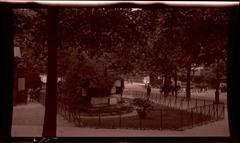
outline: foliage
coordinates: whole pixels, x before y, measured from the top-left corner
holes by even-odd
[[[146,118],[147,114],[151,111],[153,110],[153,106],[150,102],[149,100],[141,98],[135,98],[133,101],[133,107],[134,105],[138,113],[140,119],[141,118]]]
[[[116,72],[116,74],[120,74],[130,72],[134,69],[133,67],[136,59],[132,57],[137,51],[133,47],[139,43],[144,35],[144,33],[140,33],[135,17],[132,16],[131,9],[127,8],[87,8],[85,9],[63,9],[59,14],[59,40],[61,38],[60,49],[73,48],[79,49],[76,51],[80,53],[84,52],[89,59],[93,60],[102,61],[107,70]],[[63,59],[65,58],[64,54],[60,55]],[[64,70],[59,70],[62,71],[64,72]]]
[[[175,72],[184,71],[183,68],[190,68],[191,66],[208,65],[214,64],[218,60],[226,61],[227,28],[229,12],[227,8],[173,8],[151,9],[144,8],[133,12],[130,8],[65,8],[59,11],[58,20],[58,72],[59,76],[64,77],[69,73],[67,69],[71,69],[73,65],[68,63],[74,60],[80,60],[84,57],[93,61],[98,65],[102,65],[102,69],[108,74],[119,76],[123,76],[127,74],[150,75],[158,75],[165,74],[167,80],[174,76]],[[20,10],[14,10],[14,23],[15,45],[20,47],[23,51],[23,55],[27,68],[40,72],[46,72],[47,51],[46,44],[46,17],[45,10],[39,9],[22,9]],[[70,54],[75,54],[77,58]]]
[[[84,58],[80,61],[76,55],[75,54],[75,58],[72,54],[72,61],[69,63],[70,67],[67,71],[65,76],[63,78],[65,79],[63,83],[63,88],[64,98],[69,100],[69,103],[66,104],[70,105],[89,104],[91,95],[92,96],[110,96],[111,94],[111,90],[116,79],[116,78],[113,74],[105,74],[103,65],[97,61],[89,60],[91,59],[84,59]],[[87,95],[87,97],[83,96],[83,90],[85,90]]]
[[[23,65],[27,70],[28,71],[42,73],[46,73],[47,65],[47,61],[46,34],[46,23],[45,19],[46,15],[44,10],[40,9],[15,9],[13,10],[14,22],[14,46],[20,47],[22,54],[22,56],[24,60]],[[44,13],[39,13],[42,11]]]

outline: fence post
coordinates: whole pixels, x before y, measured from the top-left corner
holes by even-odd
[[[183,107],[183,100],[181,100],[181,110]]]
[[[161,103],[162,95],[160,93],[159,100],[160,105]]]
[[[200,106],[200,119],[202,122],[203,116],[203,106]]]
[[[204,98],[204,115],[206,115],[206,102]]]
[[[208,107],[208,116],[212,117],[211,116],[210,109],[211,108],[211,104],[209,104]]]
[[[156,92],[155,96],[155,100],[157,104],[158,102],[158,94]]]
[[[163,109],[161,109],[160,112],[160,116],[161,122],[160,120],[160,125],[161,131],[163,127],[162,128],[163,123],[162,125],[163,121],[162,122],[163,119],[162,114],[163,110],[162,112]]]
[[[171,104],[172,94],[169,99],[168,106],[171,107]]]
[[[225,119],[225,104],[223,102],[223,119]]]
[[[168,98],[164,96],[163,99],[164,97],[163,102],[163,104],[166,105],[165,102],[166,104],[166,98]]]
[[[216,121],[217,118],[217,110],[215,102],[213,105],[214,115]]]
[[[191,118],[192,128],[194,125],[193,113],[193,109],[191,109]]]
[[[121,121],[122,123],[121,119],[122,118],[121,114],[122,116],[121,109],[120,107],[120,115],[119,126],[121,129]]]
[[[139,124],[140,127],[140,131],[142,128],[142,119],[140,117],[139,120],[140,118],[139,122],[140,126]]]
[[[101,123],[101,118],[100,109],[97,111],[99,111],[98,114],[99,119],[98,117],[99,128],[100,127]]]
[[[204,102],[204,106],[203,110],[205,111],[203,111],[204,117],[206,117],[206,110],[205,99]],[[205,120],[205,118],[203,119]]]
[[[79,113],[79,120],[78,118],[79,122],[80,127],[81,125],[81,110]]]
[[[178,97],[176,95],[175,100],[175,105],[177,101],[177,99]]]
[[[214,120],[216,119],[216,112],[215,107],[215,103],[212,104],[213,108],[212,106]]]
[[[180,126],[183,127],[183,112],[184,111],[180,110]]]

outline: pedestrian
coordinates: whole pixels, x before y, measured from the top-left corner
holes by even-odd
[[[124,79],[122,79],[120,80],[121,92],[120,90],[121,98],[121,104],[123,102],[122,98],[124,89],[125,87],[124,83]]]
[[[29,89],[28,91],[29,97],[29,101],[32,102],[34,101],[34,93],[33,89]]]
[[[150,97],[151,92],[151,88],[150,84],[148,84],[147,89],[147,99],[151,98]]]
[[[40,102],[40,95],[41,87],[37,87],[34,91],[34,97],[35,101]]]

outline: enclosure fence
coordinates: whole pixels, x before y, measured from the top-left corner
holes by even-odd
[[[153,102],[159,105],[162,105],[161,108],[154,108],[154,110],[148,113],[147,118],[143,119],[139,118],[137,112],[129,106],[127,110],[121,107],[116,108],[113,110],[107,110],[100,107],[99,108],[95,108],[93,116],[89,116],[65,103],[67,102],[59,97],[58,100],[58,113],[62,115],[65,119],[71,122],[80,127],[101,128],[114,129],[118,128],[131,129],[142,129],[140,130],[148,129],[152,129],[161,130],[165,129],[176,130],[184,130],[188,128],[192,128],[198,126],[211,122],[224,119],[225,117],[225,103],[220,103],[216,104],[216,103],[200,99],[189,101],[189,104],[184,98],[178,97],[177,99],[172,97],[167,97],[165,98],[156,94],[151,94],[150,98],[152,102]],[[131,91],[131,95],[135,97],[135,98],[140,97],[144,98],[144,93],[133,91]]]

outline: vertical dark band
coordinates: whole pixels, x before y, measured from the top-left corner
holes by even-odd
[[[13,68],[14,64],[13,57],[13,34],[12,15],[11,8],[4,7],[0,7],[0,68],[1,72],[0,77],[0,142],[8,142],[6,141],[10,140],[11,134],[12,116],[13,104]]]

